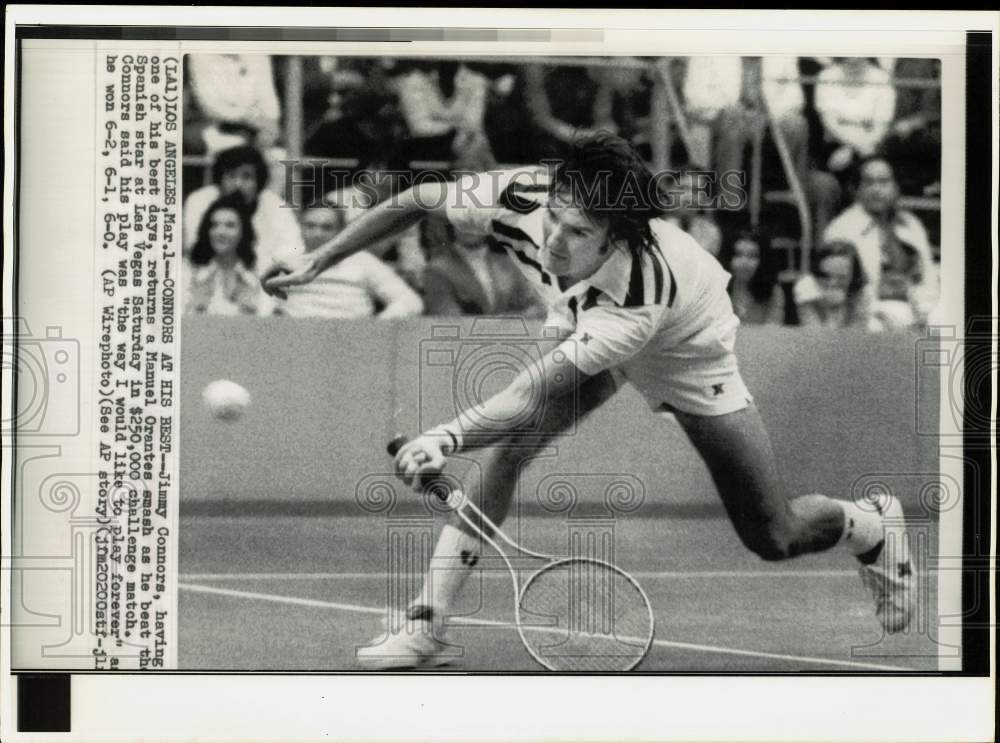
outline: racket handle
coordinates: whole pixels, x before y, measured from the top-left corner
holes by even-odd
[[[406,436],[398,433],[387,445],[387,451],[390,456],[395,457],[402,446],[406,444],[408,440]]]

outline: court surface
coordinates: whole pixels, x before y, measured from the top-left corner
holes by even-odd
[[[614,523],[616,562],[634,575],[648,592],[656,618],[656,640],[637,672],[837,672],[857,674],[936,670],[939,647],[927,628],[937,626],[935,577],[920,569],[918,612],[908,633],[885,637],[874,615],[873,602],[857,576],[854,560],[839,549],[782,563],[766,563],[745,550],[720,512],[644,515],[640,512]],[[386,577],[388,534],[400,528],[375,515],[236,515],[232,505],[218,514],[182,514],[180,526],[180,669],[209,670],[354,671],[354,650],[379,634],[387,603],[405,602],[419,578],[416,564],[404,568],[396,581]],[[498,562],[485,559],[480,581],[473,580],[447,638],[454,646],[456,671],[541,671],[522,646],[514,629],[511,580]],[[528,516],[520,521],[520,534],[529,548],[557,552],[566,541],[566,521],[554,516]]]

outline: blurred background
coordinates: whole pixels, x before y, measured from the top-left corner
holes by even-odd
[[[658,641],[642,671],[927,670],[937,668],[937,593],[925,562],[936,553],[938,511],[962,502],[957,483],[942,478],[938,457],[939,373],[920,351],[938,294],[941,128],[940,63],[933,59],[749,57],[635,58],[424,58],[189,55],[185,58],[184,173],[185,290],[181,390],[181,667],[209,669],[341,669],[353,667],[354,648],[370,640],[387,606],[404,605],[416,588],[443,515],[394,479],[384,442],[453,417],[459,394],[486,372],[470,361],[484,344],[533,347],[546,309],[505,253],[433,219],[342,261],[282,302],[263,295],[258,276],[276,256],[315,250],[365,210],[420,178],[527,165],[564,155],[575,136],[606,129],[628,139],[654,170],[675,170],[672,219],[730,271],[732,304],[746,327],[738,335],[739,364],[769,427],[789,491],[859,498],[873,481],[892,489],[906,509],[923,579],[920,619],[906,636],[882,637],[856,573],[836,552],[801,557],[793,568],[762,563],[738,544],[704,466],[678,426],[651,415],[636,391],[626,388],[522,476],[509,528],[531,547],[562,554],[581,522],[613,530],[617,562],[641,573],[658,617]],[[486,570],[456,630],[468,670],[532,670],[535,665],[511,636],[503,573]],[[217,378],[245,384],[254,401],[239,422],[219,422],[202,406],[201,389]],[[453,369],[430,369],[428,346],[442,329],[455,348]],[[468,480],[480,472],[479,452],[453,458],[448,469]],[[634,509],[607,513],[608,493],[621,485],[632,495]],[[571,508],[555,512],[545,499],[555,483],[572,493]],[[524,318],[520,329],[481,331],[488,317]],[[735,176],[741,198],[727,200]]]
[[[654,170],[676,170],[673,219],[731,271],[733,304],[744,323],[846,327],[875,331],[924,327],[936,306],[940,235],[941,103],[939,60],[922,58],[705,57],[669,58],[457,58],[321,57],[211,54],[186,56],[184,127],[185,249],[194,264],[186,304],[187,312],[338,318],[376,316],[514,314],[537,318],[545,312],[514,266],[474,236],[458,235],[447,223],[429,220],[398,238],[373,247],[286,303],[273,303],[260,292],[254,278],[278,255],[315,249],[360,212],[428,174],[447,180],[455,170],[478,171],[527,165],[564,155],[573,138],[592,130],[609,130],[629,139]],[[219,198],[239,193],[249,214],[222,213],[242,235],[239,261],[220,272],[209,229]],[[735,172],[746,198],[723,198]]]

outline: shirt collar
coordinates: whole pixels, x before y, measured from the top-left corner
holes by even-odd
[[[859,204],[858,204],[860,212],[867,221],[866,225],[862,230],[861,234],[866,235],[873,230],[878,229],[879,223],[876,218]],[[905,221],[901,210],[893,207],[891,219],[887,221],[887,225],[894,229],[905,226]]]
[[[570,293],[577,294],[592,286],[610,297],[616,304],[620,305],[624,303],[628,290],[632,266],[632,254],[624,242],[617,242],[612,248],[611,255],[594,274],[570,288]]]

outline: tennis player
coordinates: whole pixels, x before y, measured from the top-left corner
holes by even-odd
[[[813,493],[789,499],[783,487],[766,428],[739,371],[734,346],[738,321],[726,292],[730,275],[688,235],[666,221],[655,178],[627,142],[604,131],[577,142],[572,156],[544,177],[530,170],[469,175],[451,184],[421,184],[365,214],[318,251],[274,265],[264,275],[266,291],[282,296],[287,288],[311,281],[334,262],[418,221],[426,212],[443,212],[459,231],[476,232],[505,249],[546,300],[550,309],[548,324],[559,327],[562,341],[542,358],[537,369],[523,371],[500,393],[409,441],[396,455],[396,472],[408,485],[442,469],[448,456],[467,449],[491,447],[481,480],[470,483],[466,492],[498,524],[508,511],[526,450],[539,449],[611,398],[620,384],[628,381],[642,393],[654,415],[675,417],[704,461],[739,537],[747,548],[765,560],[782,560],[843,545],[858,561],[863,582],[875,596],[875,612],[886,632],[902,632],[914,611],[914,579],[900,504],[888,491],[863,504]],[[358,663],[366,669],[428,668],[450,661],[444,641],[444,623],[481,551],[480,541],[455,521],[442,530],[422,590],[401,618],[372,644],[358,651]]]

